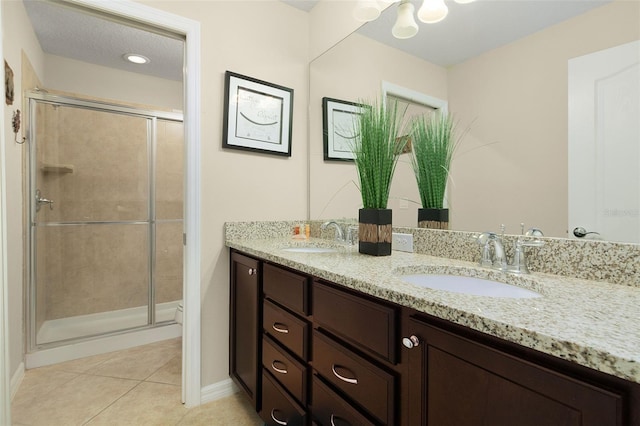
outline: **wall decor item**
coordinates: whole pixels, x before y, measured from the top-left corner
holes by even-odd
[[[231,72],[226,70],[225,77],[224,119],[223,126],[223,148],[255,151],[276,155],[291,156],[291,145],[293,102],[293,89],[288,88]]]
[[[21,127],[21,113],[19,109],[17,109],[17,110],[13,112],[12,119],[12,127],[14,134],[14,138],[15,142],[19,144],[23,144],[24,143],[26,139],[25,137],[19,138],[18,135],[19,132]]]
[[[354,161],[354,155],[352,150],[354,142],[357,137],[355,133],[355,119],[365,105],[326,97],[325,97],[322,99],[323,107],[323,131],[324,161]]]
[[[12,105],[14,98],[14,75],[12,70],[8,64],[6,60],[4,61],[5,81],[5,101],[7,105]]]

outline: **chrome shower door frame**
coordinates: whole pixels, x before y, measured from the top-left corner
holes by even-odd
[[[134,330],[156,327],[155,281],[156,233],[155,183],[156,173],[157,119],[161,119],[170,121],[183,122],[183,114],[179,113],[144,109],[47,93],[40,91],[31,91],[26,94],[29,108],[29,143],[27,167],[28,183],[25,191],[28,202],[27,249],[27,281],[28,287],[26,293],[27,353],[100,337],[125,333]],[[105,221],[71,222],[44,224],[38,226],[138,225],[148,224],[148,238],[149,256],[147,264],[149,281],[148,286],[147,325],[76,338],[40,344],[36,340],[37,333],[36,302],[37,267],[36,263],[36,239],[38,227],[36,220],[37,206],[36,199],[37,141],[36,131],[37,125],[36,108],[39,103],[79,108],[138,117],[146,120],[147,131],[148,183],[147,221]]]

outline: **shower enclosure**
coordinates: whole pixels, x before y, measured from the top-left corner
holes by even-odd
[[[57,346],[93,337],[174,323],[176,310],[182,298],[183,283],[183,126],[181,113],[162,112],[85,100],[39,92],[29,93],[29,184],[27,195],[29,201],[29,253],[28,328],[30,351]]]

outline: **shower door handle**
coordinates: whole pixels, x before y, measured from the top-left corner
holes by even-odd
[[[42,197],[42,196],[40,189],[36,190],[36,212],[40,211],[41,206],[44,204],[48,204],[50,208],[50,210],[53,210],[53,207],[54,201]]]

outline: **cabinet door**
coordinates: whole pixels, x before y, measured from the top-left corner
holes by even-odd
[[[410,425],[496,425],[514,425],[525,426],[552,425],[601,426],[622,424],[622,400],[621,396],[479,343],[411,318],[408,325],[410,336],[420,344],[408,350],[410,382]]]
[[[231,257],[230,308],[230,376],[234,381],[251,399],[256,410],[260,409],[259,398],[259,367],[260,363],[259,348],[259,339],[261,328],[260,322],[261,318],[259,305],[260,287],[260,262],[255,259],[242,255],[236,252],[232,252]]]

